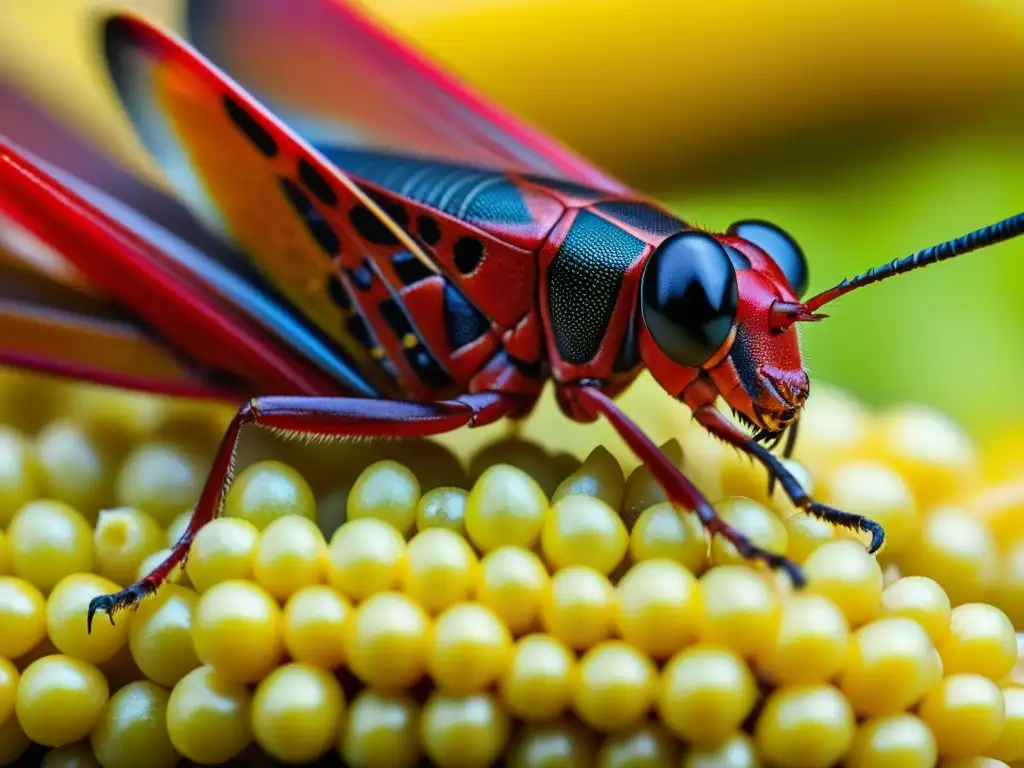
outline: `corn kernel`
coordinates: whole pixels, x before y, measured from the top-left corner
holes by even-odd
[[[618,583],[616,590],[619,609],[616,614],[617,629],[622,638],[639,650],[659,659],[667,658],[686,645],[696,640],[705,618],[706,601],[701,588],[693,575],[676,562],[669,560],[647,560],[631,567]]]
[[[181,755],[197,763],[213,764],[227,762],[241,753],[253,739],[250,722],[251,696],[245,684],[229,681],[220,676],[208,665],[190,671],[176,684],[168,699],[166,721],[169,736],[174,747]]]
[[[809,556],[820,546],[836,539],[836,528],[829,523],[803,511],[788,516],[783,523],[788,536],[787,557],[798,563],[804,563]]]
[[[98,511],[112,500],[116,461],[112,446],[102,444],[79,425],[70,421],[58,420],[46,425],[36,437],[36,458],[39,476],[40,495],[64,502],[81,512],[90,523],[95,522]]]
[[[942,585],[948,595],[953,606],[983,599],[997,574],[998,560],[995,542],[983,521],[958,508],[945,507],[932,511],[922,522],[921,528],[908,544],[899,559],[900,571],[906,575],[918,575],[930,577]]]
[[[663,489],[646,466],[641,464],[632,471],[626,480],[622,508],[622,519],[630,530],[643,511],[657,504],[666,502],[667,498]],[[678,440],[673,438],[666,441],[659,449],[676,467],[683,467],[683,451]]]
[[[338,680],[325,669],[301,663],[292,663],[279,667],[259,683],[253,695],[251,706],[252,732],[257,744],[272,757],[286,763],[298,764],[311,762],[328,753],[336,741],[336,735],[345,714],[345,698]]]
[[[357,602],[375,594],[387,591],[398,585],[403,562],[406,556],[406,542],[394,527],[382,521],[372,518],[346,521],[333,535],[328,547],[329,570],[328,579],[331,586]]]
[[[420,725],[420,734],[425,753],[438,768],[471,768],[488,766],[494,763],[504,748],[510,734],[510,723],[507,715],[491,695],[483,693],[460,697],[434,692],[423,707]]]
[[[22,578],[0,576],[0,626],[4,627],[0,635],[0,658],[16,659],[26,654],[38,645],[46,635],[46,603],[44,597],[36,587]]]
[[[901,713],[869,719],[860,724],[844,763],[852,768],[933,768],[937,761],[937,750],[935,738],[925,723],[913,714]]]
[[[84,517],[68,505],[58,501],[38,500],[25,505],[15,515],[8,529],[12,567],[15,574],[31,582],[46,594],[64,577],[73,573],[92,571],[94,562],[92,531]]]
[[[540,486],[534,479],[519,469],[505,464],[498,464],[487,469],[475,482],[467,498],[465,523],[468,536],[477,548],[486,552],[504,545],[518,546],[529,549],[538,541],[548,504],[547,498]]]
[[[956,497],[973,487],[980,478],[980,460],[976,446],[960,427],[947,417],[931,408],[907,405],[893,408],[878,419],[874,437],[883,460],[895,468],[911,485],[922,507],[926,508],[942,500]]]
[[[460,488],[446,487],[439,487],[426,492],[420,499],[417,506],[416,519],[416,529],[420,531],[436,527],[445,528],[461,535],[465,533],[465,515],[468,492]]]
[[[99,669],[89,663],[63,655],[50,655],[33,662],[22,673],[17,693],[16,706],[17,719],[26,734],[33,742],[52,747],[73,743],[87,736],[99,720],[108,702],[109,693],[107,681]]]
[[[628,533],[618,513],[598,498],[584,495],[566,496],[554,503],[545,516],[541,536],[542,549],[546,560],[556,569],[572,565],[588,566],[604,574],[610,574],[622,560],[628,547]]]
[[[715,505],[720,516],[723,520],[744,535],[755,545],[769,552],[784,554],[788,547],[788,535],[785,527],[778,517],[761,504],[743,497],[732,497]],[[747,559],[740,555],[733,544],[721,536],[716,536],[711,539],[710,552],[710,563],[714,565],[735,564],[747,564]]]
[[[17,717],[10,717],[4,722],[0,723],[0,765],[11,765],[29,749],[31,743],[20,724]]]
[[[479,562],[476,555],[463,537],[447,529],[437,528],[419,532],[408,543],[405,557],[399,566],[399,583],[403,591],[430,613],[436,613],[470,597],[478,579]]]
[[[29,442],[21,433],[10,427],[0,426],[0,528],[7,528],[14,515],[20,508],[39,495],[40,483],[40,472],[36,459]]]
[[[97,761],[92,748],[88,741],[83,741],[72,744],[66,745],[48,750],[40,763],[40,768],[102,768],[101,764]],[[3,758],[2,751],[2,746],[0,746],[0,765],[7,765]]]
[[[757,698],[757,688],[750,670],[739,656],[727,649],[702,644],[681,651],[668,662],[662,672],[660,692],[658,696],[657,707],[661,720],[686,742],[712,745],[723,741],[739,728],[750,713]]]
[[[1014,667],[1017,661],[1017,644],[1014,628],[1005,614],[993,606],[981,603],[968,603],[956,607],[951,613],[948,634],[938,647],[943,663],[944,675],[949,675],[965,673],[982,675],[996,682],[1002,680]]]
[[[327,669],[339,668],[344,661],[344,639],[345,625],[352,613],[352,606],[341,594],[329,587],[321,585],[312,585],[298,590],[288,599],[283,612],[283,635],[285,646],[291,658],[297,661],[315,665]]]
[[[550,578],[540,558],[531,551],[517,547],[500,547],[487,553],[480,563],[478,583],[475,588],[476,600],[494,612],[508,628],[513,636],[521,636],[538,626],[541,600],[550,583]]]
[[[854,633],[849,656],[838,683],[857,715],[870,716],[893,714],[909,708],[919,701],[942,677],[942,667],[934,647],[925,631],[914,621],[901,617],[879,619],[862,627]]]
[[[4,722],[14,712],[16,697],[20,674],[16,666],[10,661],[0,656],[0,723]]]
[[[759,716],[755,728],[755,740],[762,758],[768,765],[789,768],[827,768],[833,765],[848,751],[855,735],[855,722],[853,712],[845,698],[835,687],[828,685],[809,685],[779,688],[769,695]]]
[[[598,644],[586,652],[579,661],[577,678],[572,700],[573,710],[584,723],[597,730],[607,732],[621,730],[637,723],[644,718],[654,702],[658,687],[658,675],[653,663],[633,646],[620,641],[608,640]]]
[[[224,580],[252,579],[260,538],[259,530],[248,520],[236,518],[223,517],[212,520],[202,527],[193,540],[186,565],[186,571],[191,582],[198,592],[204,592]]]
[[[909,484],[891,467],[877,461],[862,460],[840,464],[823,480],[829,489],[828,503],[839,509],[862,515],[880,524],[886,535],[882,551],[887,558],[899,555],[920,523],[917,503]],[[865,538],[862,543],[868,544],[870,539]]]
[[[756,655],[757,668],[765,677],[779,684],[800,684],[823,683],[831,679],[841,670],[848,656],[850,631],[846,617],[832,601],[822,596],[809,593],[792,595],[782,608],[778,629],[774,636],[761,638],[761,646]]]
[[[589,454],[580,467],[562,481],[552,495],[552,503],[557,502],[564,497],[579,494],[597,498],[616,511],[621,507],[625,488],[625,480],[621,466],[611,453],[602,446],[597,446]]]
[[[907,576],[897,580],[885,588],[882,595],[883,615],[890,616],[902,616],[917,621],[928,634],[932,641],[937,645],[948,634],[951,611],[950,599],[940,585],[930,578],[918,576]]]
[[[1016,627],[1024,627],[1024,537],[1012,543],[1001,552],[997,578],[989,592],[991,602],[1004,611]]]
[[[133,583],[140,565],[147,556],[161,549],[165,535],[159,524],[151,516],[130,508],[118,508],[100,511],[93,535],[97,572],[119,586]]]
[[[155,442],[141,444],[125,460],[121,467],[116,484],[116,498],[119,504],[143,511],[153,516],[160,525],[166,527],[181,512],[195,504],[198,499],[207,472],[197,458],[176,444]]]
[[[200,665],[194,649],[191,633],[198,597],[193,590],[172,584],[162,586],[156,595],[142,602],[128,624],[128,645],[133,659],[141,672],[150,679],[168,688],[172,687],[188,673]]]
[[[170,768],[177,764],[177,757],[167,729],[167,706],[170,693],[154,683],[141,681],[128,684],[112,696],[99,722],[90,735],[90,742],[94,753],[104,768],[129,768],[140,765]]]
[[[503,704],[510,713],[527,722],[539,722],[556,718],[568,708],[576,681],[576,659],[569,649],[562,643],[550,635],[534,634],[521,638],[516,644],[509,663],[500,681],[499,690]]]
[[[0,529],[0,576],[5,575],[10,575],[12,571],[11,556],[8,538],[4,531]]]
[[[508,630],[494,613],[479,604],[461,603],[448,608],[438,615],[431,629],[427,647],[427,669],[436,686],[447,694],[464,695],[483,690],[500,677],[508,667],[512,653],[512,640]]]
[[[114,625],[100,617],[100,621],[94,622],[91,635],[87,631],[87,624],[83,619],[93,598],[118,591],[119,586],[110,580],[93,574],[79,573],[65,577],[54,587],[47,601],[46,614],[48,635],[60,652],[93,664],[100,664],[112,658],[125,646],[128,636],[129,622],[123,621]]]
[[[389,766],[393,768],[410,768],[418,763],[421,754],[420,733],[420,712],[412,698],[403,694],[384,694],[367,688],[359,693],[351,703],[342,729],[338,737],[338,752],[344,763],[352,768],[376,768],[380,766]]]
[[[1002,689],[1005,716],[1003,728],[996,742],[985,748],[985,753],[995,758],[1009,762],[1024,761],[1024,688],[1018,687],[1007,687]]]
[[[681,744],[659,723],[648,722],[622,734],[613,734],[606,739],[599,750],[597,764],[601,768],[631,768],[635,766],[655,766],[678,765],[681,753]]]
[[[227,680],[246,683],[257,682],[267,675],[280,660],[284,652],[281,616],[281,610],[270,594],[255,584],[238,579],[219,583],[202,594],[196,604],[191,631],[196,655],[203,664],[213,667],[219,676]]]
[[[470,462],[469,475],[475,485],[481,477],[496,466],[512,467],[535,481],[547,500],[555,490],[559,483],[569,474],[578,468],[579,462],[573,459],[569,467],[564,459],[560,460],[534,441],[513,436],[509,436],[487,445],[473,455]]]
[[[853,627],[874,619],[880,612],[882,603],[883,577],[879,564],[857,541],[839,540],[822,545],[804,563],[809,591],[829,597],[843,612]]]
[[[760,768],[761,764],[753,739],[745,733],[737,732],[716,745],[704,746],[697,745],[690,748],[683,757],[680,768]]]
[[[312,520],[298,515],[287,515],[278,518],[267,525],[261,533],[253,569],[255,580],[274,597],[279,600],[285,600],[299,589],[325,581],[327,568],[327,545],[320,530]]]
[[[1005,702],[1002,691],[991,681],[979,675],[960,674],[947,677],[931,690],[919,706],[918,714],[935,736],[940,756],[963,757],[982,755],[994,744],[1001,734],[1005,720]]]
[[[695,574],[701,574],[707,565],[709,541],[702,524],[695,514],[679,511],[670,502],[662,502],[649,507],[640,514],[633,526],[630,534],[629,553],[634,562],[658,558],[676,561]]]
[[[224,516],[245,519],[262,531],[274,520],[287,515],[297,515],[315,521],[316,503],[312,490],[304,478],[292,467],[275,460],[256,462],[240,473],[227,493],[224,504]]]
[[[190,524],[194,509],[189,509],[176,516],[172,522],[166,528],[164,534],[164,546],[172,548],[182,538]]]
[[[587,649],[609,636],[616,614],[616,598],[615,589],[607,578],[595,570],[582,566],[571,566],[555,573],[542,597],[540,612],[541,623],[546,631],[575,650]]]
[[[407,467],[392,460],[381,460],[367,467],[358,477],[349,494],[347,504],[347,519],[352,520],[369,517],[381,520],[393,526],[404,536],[412,531],[421,494],[419,481]]]
[[[730,648],[742,656],[751,656],[762,646],[765,637],[772,637],[777,631],[780,620],[779,600],[774,590],[764,577],[747,566],[726,565],[713,568],[701,577],[700,584],[704,596],[705,608],[704,620],[701,626],[701,636],[704,640]]]
[[[527,723],[517,730],[504,756],[507,768],[584,768],[597,764],[597,749],[593,733],[577,722],[566,718],[536,723]]]
[[[405,595],[383,591],[374,595],[358,606],[346,624],[344,648],[350,670],[367,684],[390,692],[412,686],[423,676],[426,670],[427,647],[430,619],[422,608]]]

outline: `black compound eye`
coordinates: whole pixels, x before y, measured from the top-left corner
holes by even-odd
[[[640,303],[643,319],[654,341],[668,357],[679,365],[696,368],[702,366],[718,351],[729,335],[736,315],[738,300],[736,275],[725,248],[711,236],[698,232],[684,232],[666,239],[652,254],[644,268],[640,286]]]
[[[809,272],[806,259],[800,246],[785,232],[775,225],[762,220],[746,220],[735,223],[728,229],[728,233],[744,239],[759,247],[779,266],[797,297],[801,298],[806,292],[809,284]]]

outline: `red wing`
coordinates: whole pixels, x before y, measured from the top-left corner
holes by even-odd
[[[0,219],[5,233],[6,255],[0,262],[0,362],[80,376],[102,382],[155,391],[227,396],[258,388],[276,392],[318,394],[340,390],[338,385],[308,364],[290,346],[258,326],[242,305],[223,300],[232,285],[217,279],[218,272],[202,273],[203,263],[187,250],[172,255],[154,244],[155,234],[144,237],[141,218],[129,227],[80,196],[0,137]]]
[[[188,0],[187,35],[196,47],[311,141],[332,145],[389,150],[528,174],[551,176],[621,194],[629,192],[624,185],[543,133],[483,97],[371,21],[348,0]]]
[[[491,331],[475,317],[473,331],[488,336],[444,333],[445,313],[458,290],[445,277],[457,270],[457,241],[464,240],[479,254],[455,281],[471,302],[485,288],[522,298],[518,312],[506,312],[515,321],[532,305],[532,253],[503,243],[456,218],[440,224],[445,234],[433,250],[408,229],[417,213],[408,201],[365,190],[292,131],[226,75],[174,37],[141,20],[123,15],[108,19],[105,29],[106,59],[120,97],[141,138],[194,211],[244,249],[259,270],[306,318],[356,360],[360,371],[385,391],[421,399],[444,397],[465,388],[480,364],[495,351],[500,328]],[[495,257],[480,266],[485,250]],[[501,259],[500,248],[514,257]]]

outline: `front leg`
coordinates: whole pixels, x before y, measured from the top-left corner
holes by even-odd
[[[711,504],[682,472],[671,462],[651,439],[606,395],[595,387],[579,386],[564,389],[561,394],[581,415],[592,418],[600,415],[606,418],[617,432],[647,467],[675,506],[695,512],[709,534],[721,536],[733,544],[741,556],[747,559],[760,560],[773,569],[785,571],[795,586],[803,586],[806,580],[801,568],[783,555],[767,551],[759,547],[721,518]]]
[[[115,612],[136,606],[142,599],[156,591],[175,567],[183,562],[198,531],[220,511],[233,469],[236,451],[242,426],[252,425],[280,433],[341,439],[349,437],[428,437],[468,426],[481,426],[501,418],[522,405],[521,397],[497,393],[482,393],[462,396],[453,400],[429,403],[349,398],[285,397],[254,398],[241,408],[227,428],[198,502],[186,529],[168,556],[144,579],[114,594],[95,597],[88,607],[87,626],[90,632],[94,614],[98,611],[106,612],[112,624]]]
[[[814,516],[833,524],[853,530],[870,533],[872,538],[869,553],[875,553],[884,543],[884,531],[878,523],[863,516],[841,511],[813,500],[799,482],[778,458],[766,447],[743,432],[731,422],[717,409],[711,405],[702,405],[694,410],[694,418],[712,434],[756,459],[765,467],[771,478],[777,479],[785,492],[795,506]]]

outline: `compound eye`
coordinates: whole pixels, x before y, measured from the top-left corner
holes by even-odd
[[[778,266],[786,278],[795,295],[800,298],[806,293],[809,283],[809,272],[806,259],[800,246],[784,231],[770,222],[758,220],[746,220],[735,223],[728,228],[728,233],[749,241],[765,252]]]
[[[715,238],[700,232],[684,232],[666,239],[652,254],[644,268],[640,285],[640,303],[643,319],[654,341],[667,357],[682,366],[696,368],[706,363],[722,346],[729,336],[737,313],[738,297],[736,276],[727,251]]]

